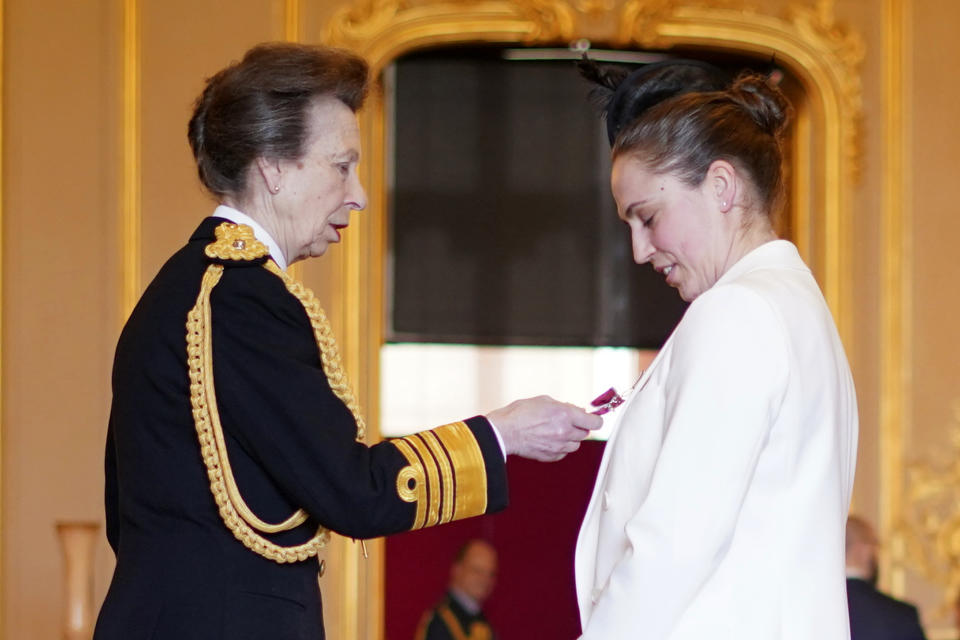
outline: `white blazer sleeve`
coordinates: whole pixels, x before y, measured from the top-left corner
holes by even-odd
[[[619,638],[667,638],[680,620],[687,606],[724,558],[756,465],[785,394],[790,362],[785,329],[768,303],[757,293],[740,285],[722,285],[703,294],[690,307],[674,337],[672,361],[666,378],[663,444],[646,498],[625,526],[628,545],[598,599],[583,634],[583,640],[615,640]]]

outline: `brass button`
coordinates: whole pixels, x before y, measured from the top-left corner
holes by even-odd
[[[324,575],[325,571],[325,562],[324,560],[320,560],[319,564],[318,573],[318,577],[322,577]]]

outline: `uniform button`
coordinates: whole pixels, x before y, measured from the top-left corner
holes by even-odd
[[[600,588],[594,588],[591,593],[591,599],[594,604],[596,604],[600,598],[602,591]]]
[[[602,509],[605,511],[609,510],[611,502],[610,495],[608,491],[604,491],[602,495]]]
[[[325,571],[325,561],[321,560],[319,563],[318,573],[318,577],[322,577],[324,575]]]

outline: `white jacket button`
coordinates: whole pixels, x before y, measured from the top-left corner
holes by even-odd
[[[596,604],[600,598],[602,594],[602,590],[598,587],[593,589],[591,593],[591,597],[592,603]]]
[[[611,502],[610,496],[609,492],[605,490],[602,495],[602,510],[605,511],[609,510]]]

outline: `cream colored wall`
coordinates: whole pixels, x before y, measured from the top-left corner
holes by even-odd
[[[60,519],[102,519],[102,445],[107,413],[106,385],[117,327],[116,144],[116,9],[109,1],[78,3],[5,1],[3,269],[3,363],[2,558],[5,638],[58,637],[60,563],[53,522]]]
[[[953,27],[960,23],[960,4],[945,1],[914,3],[913,41],[905,91],[910,118],[907,136],[910,159],[905,177],[910,181],[908,205],[912,213],[912,237],[913,269],[911,283],[912,306],[910,315],[913,357],[910,365],[912,405],[909,409],[904,461],[919,470],[932,470],[931,480],[947,507],[933,510],[943,517],[940,526],[921,528],[920,540],[926,550],[934,547],[935,535],[955,537],[960,530],[956,517],[960,483],[957,473],[943,473],[960,458],[960,341],[958,334],[960,311],[960,253],[956,247],[960,233],[960,211],[955,190],[959,173],[956,167],[957,150],[960,146],[960,131],[956,125],[960,88],[954,80],[954,58],[960,50]],[[905,588],[931,604],[940,602],[944,593],[940,585],[930,580],[930,570],[907,572]],[[905,487],[910,520],[918,524],[924,517],[926,502],[920,499],[920,475],[906,478]],[[943,555],[935,554],[931,569],[952,572],[950,581],[955,599],[960,582],[960,551],[955,544],[943,546],[949,549],[953,566],[945,566]],[[938,621],[954,619],[952,609],[943,612],[930,605],[923,611],[928,620],[936,620],[939,627],[953,626]]]
[[[122,173],[122,42],[124,5],[120,0],[78,1],[6,0],[4,99],[3,394],[2,527],[3,638],[60,638],[61,562],[53,525],[60,519],[102,520],[102,457],[109,402],[109,377],[114,345],[121,325],[120,284],[120,201]],[[185,132],[189,109],[203,79],[259,41],[284,37],[283,1],[207,2],[140,2],[143,232],[141,269],[146,282],[212,206],[195,183]],[[113,559],[101,530],[97,552],[96,598],[99,605],[108,583]]]
[[[139,263],[145,283],[211,206],[196,183],[184,132],[191,104],[204,79],[256,42],[288,36],[286,22],[292,11],[303,40],[320,41],[326,21],[345,3],[320,0],[139,0],[4,0],[2,399],[2,639],[58,637],[61,563],[52,526],[58,519],[102,519],[102,446],[109,404],[109,368],[120,323],[123,17],[124,7],[137,5],[140,19],[142,235]],[[960,425],[955,408],[960,399],[960,347],[955,328],[960,311],[958,250],[960,219],[950,197],[958,176],[952,160],[960,138],[953,121],[960,92],[946,63],[960,54],[953,28],[960,20],[957,3],[910,0],[836,0],[837,20],[861,34],[868,48],[861,71],[864,111],[861,144],[861,172],[849,214],[857,231],[851,252],[854,330],[848,347],[860,396],[862,430],[854,508],[882,524],[892,490],[882,481],[891,464],[929,461],[945,450],[955,456],[947,431]],[[882,214],[903,211],[912,234],[904,278],[907,327],[904,339],[892,338],[881,322],[887,288],[880,279],[889,251]],[[907,12],[903,106],[906,113],[904,170],[893,175],[887,151],[897,148],[890,117],[891,42],[884,18],[899,10]],[[892,349],[905,355],[907,379],[902,457],[893,456],[884,435],[883,382]],[[924,605],[924,617],[942,636],[949,625],[935,610],[943,589],[913,572],[891,572],[885,580]],[[327,302],[336,329],[344,313],[338,285],[344,266],[335,258],[306,264],[303,273]],[[104,593],[113,561],[104,541],[97,547],[97,599]],[[337,593],[325,592],[329,629],[340,629]],[[904,492],[910,489],[899,466],[892,475]],[[791,3],[783,0],[763,9],[777,15]],[[891,209],[891,194],[904,196],[903,208]],[[607,17],[599,15],[590,22],[599,34]],[[335,565],[326,579],[338,579]]]
[[[915,345],[912,427],[909,450],[912,455],[921,456],[933,447],[947,445],[946,430],[960,428],[960,342],[958,335],[960,312],[960,250],[960,201],[957,190],[957,154],[960,147],[960,129],[957,124],[960,85],[954,81],[954,57],[960,49],[953,28],[960,23],[960,5],[953,2],[933,2],[922,6],[936,7],[936,11],[918,12],[915,20],[916,42],[906,90],[913,117],[910,151],[913,159],[908,178],[913,182],[911,206],[913,213],[913,250],[915,257],[913,280],[913,314]]]

